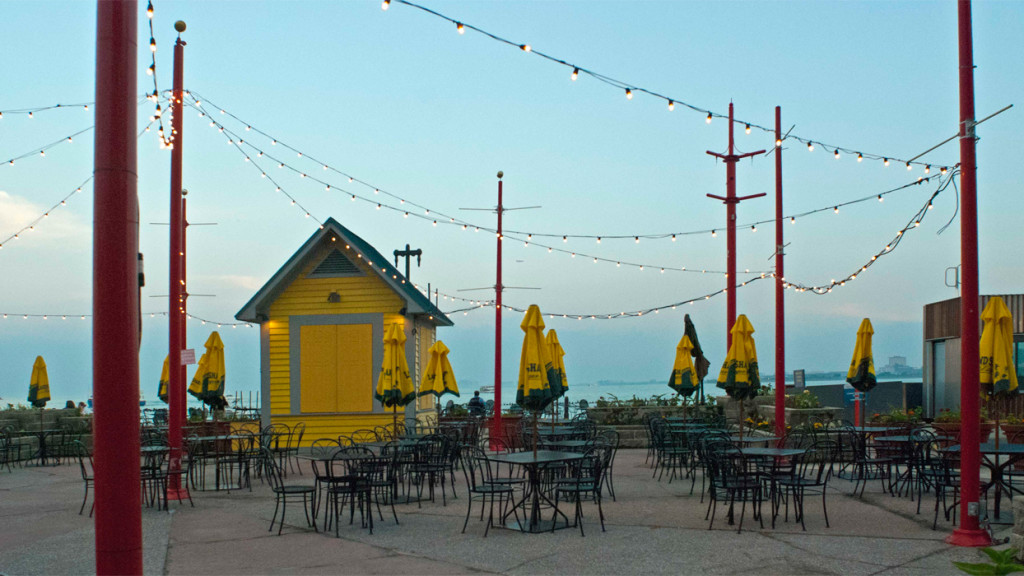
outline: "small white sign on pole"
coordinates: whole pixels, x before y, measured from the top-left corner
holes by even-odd
[[[181,365],[185,366],[190,365],[196,364],[195,349],[186,349],[181,351]]]

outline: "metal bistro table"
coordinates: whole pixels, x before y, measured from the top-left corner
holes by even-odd
[[[577,429],[571,426],[558,426],[542,425],[544,424],[538,426],[537,433],[538,437],[546,440],[567,439],[571,439],[580,433]]]
[[[557,522],[556,519],[544,522],[541,518],[541,500],[547,507],[554,508],[554,504],[547,496],[542,493],[540,486],[541,465],[562,463],[581,459],[585,456],[581,453],[546,450],[538,450],[535,455],[533,451],[522,452],[491,456],[488,460],[495,462],[519,465],[526,469],[528,476],[528,486],[521,501],[513,505],[513,510],[522,506],[527,524],[525,528],[518,522],[506,523],[506,527],[533,533],[550,531]],[[505,513],[503,521],[507,520],[508,516],[512,511]],[[529,514],[526,513],[527,500],[530,507]],[[567,517],[562,513],[563,518],[568,522]]]
[[[586,448],[593,445],[593,441],[581,440],[552,440],[550,441],[543,441],[544,447],[569,452],[581,452]]]
[[[206,445],[212,445],[215,478],[215,491],[221,491],[221,456],[233,451],[233,442],[240,440],[247,439],[247,436],[239,435],[217,435],[211,436],[192,437],[188,440]],[[205,491],[205,458],[200,473],[200,484],[198,490]],[[222,446],[226,444],[226,449]],[[230,487],[225,488],[230,491]]]
[[[1006,469],[1012,465],[1024,460],[1024,444],[1001,442],[997,450],[994,442],[980,443],[979,451],[982,455],[982,463],[990,472],[990,480],[982,485],[983,491],[987,492],[990,488],[995,487],[996,491],[994,498],[994,517],[998,519],[1000,515],[1001,496],[1004,491],[1012,498],[1013,493],[1024,494],[1022,490],[1013,487],[1011,483],[1004,478]],[[941,449],[942,452],[960,452],[961,446],[956,445]],[[1000,456],[1008,456],[1005,462],[1000,462]]]
[[[310,462],[314,475],[315,482],[313,500],[313,519],[314,525],[318,517],[321,500],[321,492],[326,485],[343,483],[352,486],[354,477],[348,473],[347,466],[350,461],[358,460],[367,457],[359,454],[339,454],[342,448],[337,448],[318,455],[304,454],[298,454],[297,458]],[[345,462],[346,470],[338,472],[333,469],[334,462]],[[354,516],[354,499],[350,499],[350,518]],[[326,516],[328,512],[325,508],[325,516],[324,529],[327,530],[327,520]],[[322,471],[319,465],[323,466]]]
[[[27,431],[22,434],[25,435],[31,435],[36,437],[38,441],[38,448],[37,452],[34,456],[39,459],[39,465],[45,466],[48,465],[48,452],[46,439],[52,435],[63,431],[59,429],[44,429],[42,430]]]
[[[744,435],[741,442],[740,436],[734,435],[729,437],[730,442],[741,443],[748,447],[751,444],[776,442],[781,438],[774,436],[754,436]]]
[[[805,454],[806,450],[798,448],[745,447],[741,447],[739,452],[745,457],[752,457],[766,460],[770,458],[770,466],[768,466],[769,494],[772,511],[772,524],[774,528],[782,496],[778,491],[779,472],[782,468],[785,459]]]

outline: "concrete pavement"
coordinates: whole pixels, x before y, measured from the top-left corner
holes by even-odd
[[[595,505],[584,503],[586,538],[573,528],[544,534],[528,534],[493,528],[486,539],[479,516],[471,517],[466,533],[460,534],[466,511],[465,480],[458,478],[459,497],[447,503],[399,504],[397,526],[386,510],[383,520],[377,519],[373,536],[358,525],[341,524],[339,538],[309,529],[299,505],[290,506],[283,536],[267,531],[275,503],[269,488],[256,480],[252,491],[193,492],[196,507],[172,505],[171,513],[143,509],[144,563],[146,574],[427,574],[501,573],[506,574],[784,574],[919,575],[958,574],[951,561],[983,561],[978,550],[953,548],[943,543],[952,526],[940,516],[939,530],[930,530],[934,497],[925,495],[920,516],[910,498],[895,498],[881,493],[876,481],[862,500],[848,495],[853,484],[838,479],[831,484],[828,499],[831,527],[826,529],[819,498],[807,499],[806,533],[791,518],[771,530],[767,513],[763,530],[747,511],[742,535],[727,523],[724,508],[719,507],[714,530],[709,530],[698,494],[689,495],[690,481],[653,480],[642,450],[621,450],[615,464],[616,501],[604,499],[607,532],[601,532]],[[76,466],[30,467],[0,472],[0,574],[94,574],[92,520],[78,514],[83,485]],[[304,475],[289,475],[288,483],[313,483],[307,466]],[[997,528],[996,537],[1009,535],[1009,526]]]

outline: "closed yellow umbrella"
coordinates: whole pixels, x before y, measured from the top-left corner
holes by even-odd
[[[545,409],[555,397],[550,382],[558,382],[558,375],[553,365],[543,332],[545,327],[539,307],[535,304],[530,306],[521,324],[524,335],[520,362],[516,400],[517,404],[534,412],[533,450],[536,455],[536,436],[537,414]]]
[[[44,360],[42,356],[37,356],[34,362],[30,380],[30,384],[28,400],[33,407],[44,408],[47,402],[51,399],[50,395],[47,368]]]
[[[390,325],[384,336],[384,351],[382,368],[378,380],[375,396],[385,407],[393,407],[393,424],[397,430],[397,407],[406,405],[417,397],[409,371],[404,348],[406,337],[401,324],[395,323]]]
[[[1016,394],[1018,386],[1017,376],[1013,362],[1013,333],[1012,316],[1001,297],[996,296],[990,299],[981,315],[983,326],[979,349],[980,365],[980,377],[979,381],[982,397],[990,401],[996,398],[1005,398]],[[996,445],[998,448],[999,424],[999,414],[997,409],[996,414]]]
[[[557,376],[557,379],[549,381],[553,393],[556,398],[564,395],[568,390],[568,385],[564,360],[565,352],[559,340],[555,329],[549,329],[545,337],[545,341],[551,362]]]
[[[699,381],[693,361],[692,355],[693,345],[689,337],[684,334],[677,345],[674,363],[668,386],[685,398],[695,393],[699,387]]]
[[[755,343],[752,336],[754,329],[745,315],[741,314],[737,318],[731,330],[732,342],[725,360],[718,376],[717,387],[724,389],[730,397],[739,400],[740,408],[740,438],[742,443],[743,427],[743,400],[756,396],[759,390],[760,382]]]
[[[866,419],[865,415],[867,410],[867,393],[877,385],[873,358],[872,347],[873,327],[869,319],[865,317],[858,328],[854,351],[847,377],[847,382],[863,396],[863,402],[858,401],[857,406],[862,427]]]
[[[43,421],[43,408],[50,399],[49,384],[46,364],[42,356],[37,356],[34,362],[30,380],[30,385],[28,399],[32,406],[40,409],[40,432],[41,434],[44,426]]]
[[[433,394],[438,398],[447,393],[456,396],[460,395],[452,367],[448,358],[450,350],[440,339],[429,350],[429,358],[420,387],[418,396]]]
[[[223,409],[227,404],[224,396],[226,374],[225,369],[224,347],[218,332],[213,330],[204,345],[206,350],[201,357],[194,376],[188,389],[189,393],[214,409]]]
[[[170,374],[169,363],[169,354],[164,361],[158,387],[158,396],[161,401],[168,403],[168,391]]]
[[[557,379],[549,382],[553,394],[555,399],[559,398],[565,395],[568,390],[568,385],[564,360],[565,352],[559,340],[555,329],[550,329],[545,336],[545,341]],[[552,422],[553,428],[558,418],[557,401],[554,410],[554,418]]]

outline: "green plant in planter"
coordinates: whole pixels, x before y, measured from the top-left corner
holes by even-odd
[[[997,576],[1020,572],[1024,572],[1024,566],[1015,561],[1017,550],[1013,547],[1000,551],[988,547],[981,550],[990,558],[991,562],[976,563],[958,562],[953,562],[954,566],[966,573],[975,576]]]
[[[793,395],[786,395],[785,402],[786,407],[797,409],[806,409],[821,408],[821,403],[817,396],[806,389],[802,393]]]
[[[961,419],[961,415],[959,411],[955,411],[948,409],[941,409],[939,413],[934,417],[934,422],[939,423],[959,423]]]

